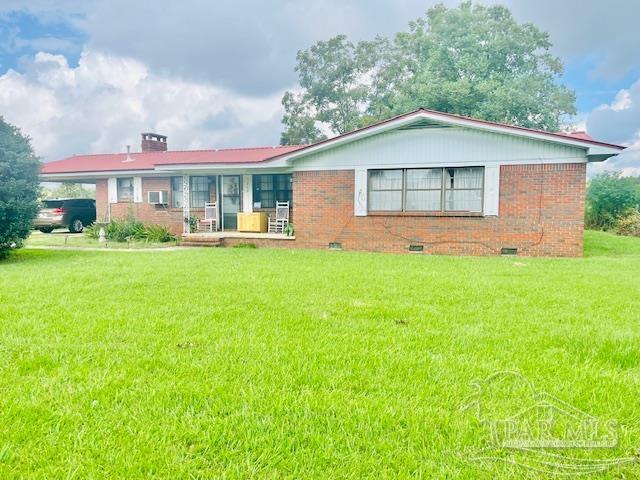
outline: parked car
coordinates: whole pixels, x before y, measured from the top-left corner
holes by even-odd
[[[49,200],[44,200],[37,217],[34,221],[34,228],[44,233],[49,233],[55,228],[68,228],[71,233],[79,233],[83,231],[84,227],[94,223],[96,219],[96,211],[95,200],[91,199],[53,199]]]

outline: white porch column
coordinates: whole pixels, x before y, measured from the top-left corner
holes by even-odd
[[[183,175],[182,179],[183,193],[182,191],[183,197],[183,233],[190,233],[190,177],[187,175]]]
[[[242,184],[242,211],[245,213],[251,213],[253,210],[253,194],[252,175],[243,175]]]

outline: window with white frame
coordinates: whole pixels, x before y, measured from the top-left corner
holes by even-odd
[[[190,179],[190,208],[204,208],[210,197],[209,192],[209,178],[205,176],[192,176]]]
[[[132,177],[125,178],[117,178],[117,198],[118,202],[129,202],[134,200],[134,183]]]
[[[403,211],[403,181],[404,171],[400,169],[396,170],[373,170],[369,171],[369,192],[368,196],[369,202],[369,209],[375,211]]]
[[[394,212],[482,212],[484,173],[484,167],[456,167],[454,168],[422,168],[375,170],[369,170],[368,188],[369,211]]]
[[[481,167],[465,167],[463,168],[444,168],[445,191],[444,198],[444,211],[459,211],[482,212],[483,186],[484,169]]]
[[[173,208],[183,208],[183,177],[171,177],[171,204]]]

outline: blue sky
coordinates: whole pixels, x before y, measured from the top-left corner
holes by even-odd
[[[14,10],[4,13],[0,18],[0,35],[2,39],[0,54],[0,72],[5,72],[10,68],[19,68],[20,58],[25,55],[33,55],[38,51],[45,49],[50,52],[64,54],[69,58],[71,63],[76,63],[79,58],[83,43],[88,39],[86,33],[75,27],[69,20],[62,18],[42,18],[26,11]]]
[[[275,143],[279,142],[282,91],[296,87],[294,68],[296,51],[341,32],[356,40],[398,32],[436,2],[428,0],[310,0],[306,2],[242,0],[188,0],[163,4],[161,9],[151,0],[131,2],[124,0],[4,0],[0,6],[0,114],[32,136],[37,151],[47,161],[75,153],[122,150],[125,144],[138,145],[138,131],[153,129],[168,134],[171,148],[194,148]],[[562,81],[576,92],[579,115],[570,120],[604,141],[627,143],[640,151],[640,57],[637,53],[640,34],[635,22],[640,16],[640,3],[623,0],[597,1],[503,0],[520,22],[531,22],[550,33],[555,52],[566,64]],[[637,151],[609,165],[640,173],[640,155]],[[458,2],[444,0],[451,7]]]

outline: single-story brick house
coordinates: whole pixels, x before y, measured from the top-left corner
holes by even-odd
[[[599,162],[619,153],[624,147],[596,141],[584,133],[553,133],[484,121],[421,109],[311,145],[188,151],[169,151],[164,135],[142,134],[142,152],[74,156],[42,165],[42,180],[96,183],[97,218],[107,220],[132,214],[141,221],[166,225],[189,236],[188,218],[201,215],[205,202],[218,201],[220,231],[206,234],[229,245],[247,240],[260,246],[273,246],[397,252],[422,251],[429,253],[492,255],[507,252],[525,255],[580,256],[583,250],[583,225],[587,162]],[[291,220],[296,229],[293,235],[235,232],[237,212],[272,211],[275,201],[291,201]],[[148,203],[148,192],[167,192],[165,203]]]

